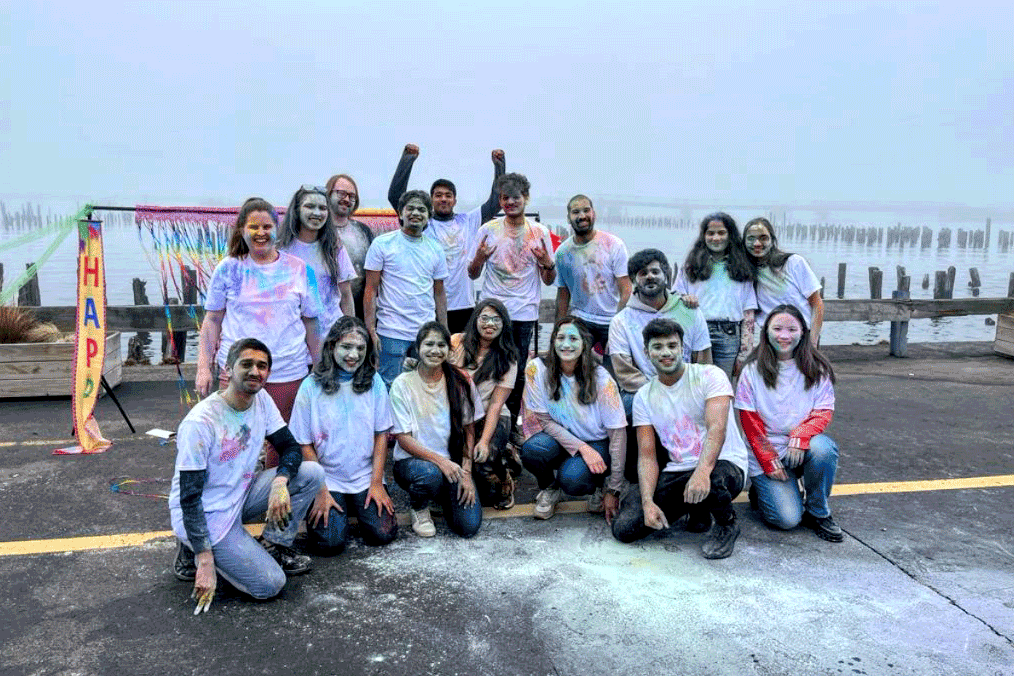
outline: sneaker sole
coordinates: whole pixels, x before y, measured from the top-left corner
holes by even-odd
[[[535,511],[533,515],[537,519],[543,520],[547,520],[551,518],[555,515],[555,511],[548,513],[542,513]]]
[[[844,534],[836,534],[828,533],[819,529],[814,529],[814,533],[820,538],[824,540],[829,542],[840,543],[844,541]]]

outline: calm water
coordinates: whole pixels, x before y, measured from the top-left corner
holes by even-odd
[[[937,249],[935,235],[932,248],[886,246],[886,241],[874,245],[781,238],[782,249],[805,255],[818,277],[826,278],[826,298],[835,296],[838,262],[847,263],[846,298],[869,298],[868,266],[877,266],[884,271],[883,294],[888,297],[896,284],[895,265],[904,265],[912,279],[911,290],[912,298],[932,298],[933,273],[952,265],[957,268],[954,298],[971,297],[968,268],[977,266],[981,279],[980,297],[1006,296],[1009,275],[1014,269],[1014,251],[999,252],[996,245],[998,229],[1011,230],[1013,224],[993,222],[990,251],[956,248],[956,232],[959,227],[972,230],[985,227],[983,223],[946,223],[953,231],[951,248]],[[147,281],[147,294],[153,303],[161,302],[161,277],[145,254],[131,216],[106,215],[106,251],[107,298],[110,305],[132,305],[131,279],[137,277]],[[635,227],[600,221],[599,227],[623,238],[631,252],[651,246],[663,250],[675,266],[681,263],[697,232],[686,229]],[[75,301],[76,238],[71,234],[40,271],[40,288],[43,305],[72,305]],[[984,316],[915,320],[909,326],[910,342],[993,340],[996,328],[986,325]],[[888,339],[889,323],[835,322],[826,324],[822,339],[829,344],[874,344]],[[0,254],[7,285],[24,270],[25,263],[35,261],[54,239],[52,235]],[[925,225],[936,231],[940,224],[914,222],[888,215],[874,221],[850,220],[848,214],[837,214],[821,222],[846,224],[857,223],[887,227],[900,222],[906,225]],[[0,230],[0,243],[24,233]],[[921,283],[925,274],[930,274],[930,289],[921,289]],[[547,226],[562,226],[563,220],[546,219]],[[733,214],[739,223],[745,222],[751,214]],[[195,359],[193,345],[188,351],[188,359]],[[145,236],[144,245],[150,248],[151,240]],[[800,218],[792,219],[804,223],[815,222]],[[556,294],[547,288],[546,298]]]

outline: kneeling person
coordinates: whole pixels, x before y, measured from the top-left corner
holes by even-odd
[[[300,448],[290,433],[271,397],[263,389],[271,368],[271,353],[262,342],[248,337],[234,342],[225,361],[230,380],[227,388],[211,394],[191,409],[178,428],[175,471],[169,501],[173,529],[180,541],[173,572],[182,580],[194,580],[194,597],[198,600],[197,613],[208,608],[215,593],[216,571],[240,591],[260,599],[276,596],[284,586],[287,574],[302,574],[310,569],[310,558],[296,553],[290,547],[324,477],[320,464],[302,461]],[[279,466],[260,472],[255,471],[265,439],[273,445],[280,455]],[[255,539],[244,529],[242,524],[266,516],[267,520],[262,536]]]
[[[637,392],[633,404],[633,424],[637,432],[639,484],[626,492],[621,501],[619,512],[612,524],[613,535],[620,541],[630,542],[644,537],[652,531],[668,527],[669,523],[689,512],[693,523],[695,516],[714,517],[714,525],[702,548],[705,558],[724,558],[731,555],[740,530],[732,503],[744,486],[748,452],[731,415],[732,387],[722,369],[711,365],[683,363],[683,328],[671,319],[654,319],[643,329],[645,347],[657,374]],[[660,475],[656,444],[661,444],[668,455],[668,461]]]

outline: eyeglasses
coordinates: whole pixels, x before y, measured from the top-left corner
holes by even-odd
[[[478,319],[478,323],[482,324],[497,325],[503,325],[503,320],[498,316],[479,315]]]
[[[340,190],[333,190],[332,193],[337,196],[339,200],[347,197],[353,201],[357,199],[357,195],[355,192]]]
[[[305,192],[318,192],[324,195],[328,195],[327,194],[326,188],[320,186],[316,186],[308,184],[301,185],[301,190]]]

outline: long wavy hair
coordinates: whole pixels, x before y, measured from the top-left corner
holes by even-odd
[[[276,229],[278,228],[278,215],[272,204],[260,197],[251,197],[246,200],[240,208],[228,243],[228,255],[235,258],[242,258],[248,255],[250,250],[243,236],[243,231],[248,217],[251,213],[261,211],[266,212],[270,215]]]
[[[787,314],[795,318],[802,326],[802,334],[799,343],[793,351],[793,359],[805,379],[805,389],[808,390],[823,377],[828,377],[833,384],[836,380],[832,365],[826,357],[810,341],[810,330],[801,312],[794,305],[782,304],[773,308],[767,316],[761,331],[759,343],[748,359],[746,363],[756,361],[758,371],[769,389],[776,388],[779,369],[779,361],[776,352],[767,335],[768,329],[774,317],[779,314]]]
[[[341,381],[340,374],[344,371],[337,362],[334,355],[335,346],[349,333],[358,333],[366,342],[366,352],[364,361],[353,374],[352,384],[353,392],[359,394],[369,391],[372,387],[377,365],[377,357],[373,343],[362,320],[352,316],[342,316],[331,328],[325,338],[321,350],[321,358],[313,370],[312,376],[320,385],[326,394],[335,394],[340,388]]]
[[[452,460],[461,463],[466,438],[465,428],[472,420],[475,414],[471,392],[471,381],[467,374],[446,360],[441,365],[446,384],[451,432],[448,441],[448,451]],[[419,329],[414,344],[419,359],[416,365],[417,370],[422,363],[421,344],[429,333],[436,332],[442,337],[450,350],[450,335],[448,330],[441,322],[431,321],[426,323]]]
[[[312,189],[305,189],[301,187],[296,192],[291,199],[279,230],[278,247],[284,249],[297,238],[301,227],[300,208],[303,198],[309,194],[321,194],[325,199],[326,219],[322,227],[317,233],[316,241],[320,248],[321,256],[330,275],[332,288],[337,294],[340,274],[338,268],[337,258],[342,246],[341,240],[338,236],[328,201],[328,197],[322,190]]]
[[[724,254],[724,262],[728,275],[733,281],[740,282],[752,281],[755,273],[754,267],[747,257],[743,241],[735,221],[731,216],[723,212],[717,212],[708,215],[701,221],[698,236],[691,248],[683,265],[683,269],[689,281],[693,283],[707,280],[711,276],[714,259],[706,244],[705,234],[711,221],[720,221],[728,232],[727,246]]]
[[[561,379],[562,371],[561,362],[555,350],[555,342],[557,335],[562,327],[569,324],[577,328],[582,340],[582,350],[578,358],[574,373],[578,388],[578,400],[581,404],[590,405],[597,400],[596,362],[592,355],[593,340],[591,334],[581,320],[573,316],[569,315],[556,321],[550,337],[548,354],[545,360],[546,366],[546,384],[552,399],[557,402],[561,396]]]
[[[743,249],[747,255],[747,259],[755,268],[761,265],[768,265],[776,274],[781,274],[785,263],[792,254],[779,249],[777,237],[770,221],[763,217],[759,217],[749,220],[743,229]],[[755,225],[762,225],[767,229],[772,241],[770,250],[766,259],[762,261],[758,259],[746,248],[745,241],[746,236],[750,228]]]
[[[518,354],[516,346],[512,338],[512,326],[508,311],[501,301],[488,297],[477,304],[463,332],[462,340],[463,366],[470,369],[474,368],[473,381],[477,384],[487,380],[500,381],[513,364],[518,363]],[[492,308],[502,320],[502,330],[493,340],[481,363],[476,362],[481,342],[477,324],[479,315],[486,308]]]

